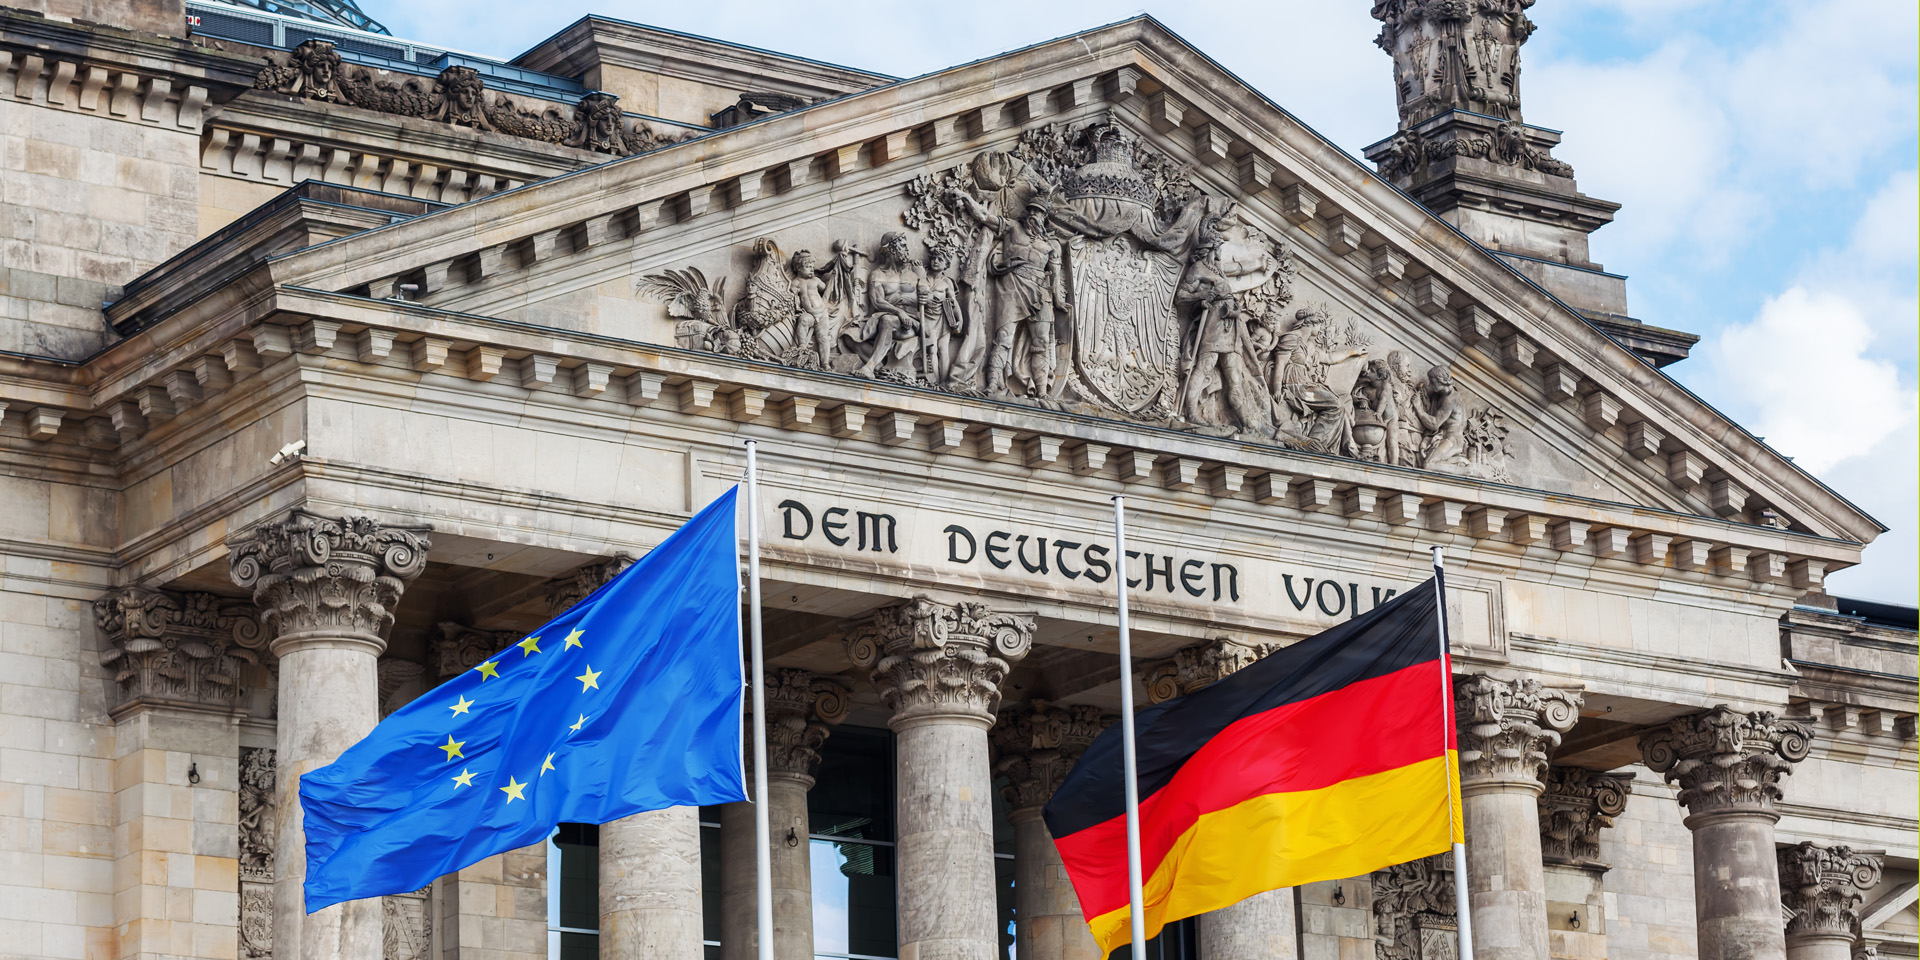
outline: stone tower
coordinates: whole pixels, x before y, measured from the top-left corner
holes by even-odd
[[[1624,277],[1608,273],[1589,257],[1588,235],[1611,221],[1620,205],[1580,193],[1571,165],[1550,155],[1562,138],[1559,131],[1527,124],[1522,118],[1520,49],[1536,27],[1525,13],[1534,0],[1377,0],[1371,12],[1383,25],[1376,43],[1392,57],[1399,120],[1397,133],[1364,149],[1386,178],[1574,308],[1645,359],[1659,366],[1684,358],[1697,336],[1647,325],[1629,317]]]

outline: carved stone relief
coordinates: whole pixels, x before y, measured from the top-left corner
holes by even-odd
[[[119,705],[147,702],[238,708],[243,694],[244,670],[266,658],[264,632],[251,604],[207,593],[163,591],[131,586],[107,594],[94,601],[95,620],[107,645],[100,651],[101,664],[113,670],[121,695]]]
[[[239,940],[238,955],[244,960],[267,960],[273,956],[273,882],[275,833],[275,751],[270,748],[241,747],[239,755],[238,820],[240,897]]]
[[[261,523],[230,543],[230,573],[237,586],[252,590],[264,627],[275,636],[316,633],[380,639],[393,622],[393,610],[406,584],[424,570],[430,545],[427,526],[384,525],[364,515],[333,518],[294,508],[284,520]]]
[[[1539,803],[1540,832],[1543,858],[1546,863],[1606,869],[1607,865],[1600,858],[1599,830],[1612,825],[1612,818],[1624,812],[1632,781],[1631,774],[1600,773],[1582,767],[1550,767]]]
[[[995,773],[1007,779],[1001,791],[1015,817],[1033,816],[1052,796],[1081,755],[1107,726],[1118,718],[1089,705],[1060,705],[1037,699],[1022,707],[1003,710],[991,732]]]
[[[1277,644],[1248,644],[1222,637],[1207,643],[1177,650],[1171,659],[1152,665],[1145,670],[1144,681],[1148,702],[1156,704],[1183,695],[1193,693],[1225,678],[1279,649]]]
[[[1441,854],[1390,867],[1371,874],[1377,960],[1453,960],[1457,955],[1457,901],[1450,854]]]
[[[508,631],[481,630],[452,622],[440,622],[436,628],[440,635],[430,640],[430,656],[439,680],[445,681],[475,667],[490,656],[520,639],[522,635]]]
[[[254,83],[254,88],[307,99],[347,104],[380,112],[427,119],[620,156],[643,152],[695,137],[696,133],[663,134],[638,121],[628,125],[614,95],[598,92],[587,93],[568,116],[552,104],[537,112],[520,106],[504,94],[486,89],[484,79],[471,66],[449,66],[431,81],[418,77],[386,78],[364,68],[350,71],[332,42],[313,38],[301,44],[279,61],[270,56]]]
[[[1027,130],[1013,149],[983,151],[964,164],[907,181],[901,231],[832,240],[826,253],[783,249],[776,237],[756,238],[738,299],[728,296],[729,278],[686,266],[636,278],[638,294],[664,304],[681,347],[1216,435],[1275,442],[1301,450],[1505,480],[1511,455],[1506,419],[1495,409],[1470,409],[1445,363],[1419,362],[1404,348],[1379,349],[1357,319],[1320,302],[1296,301],[1294,252],[1230,200],[1212,195],[1117,123],[1102,121],[1075,127],[1048,125]]]
[[[819,749],[827,738],[832,727],[844,720],[851,705],[848,689],[839,681],[803,670],[787,668],[767,671],[765,697],[767,710],[768,773],[802,782],[810,788],[820,756]]]
[[[1772,815],[1774,804],[1783,794],[1778,781],[1810,753],[1813,732],[1809,724],[1783,719],[1767,711],[1737,712],[1722,704],[1704,713],[1676,718],[1665,727],[1643,734],[1640,740],[1643,761],[1647,767],[1681,788],[1676,799],[1693,814],[1735,810]]]
[[[1793,914],[1786,927],[1788,937],[1854,938],[1860,924],[1863,897],[1880,882],[1883,866],[1881,857],[1840,845],[1825,846],[1808,841],[1777,850],[1783,905]]]
[[[604,585],[634,562],[634,557],[624,553],[617,554],[585,564],[570,573],[548,581],[547,590],[548,611],[550,616],[557,616]]]
[[[382,897],[383,927],[383,960],[427,960],[430,952],[432,926],[430,886],[413,892]]]
[[[999,685],[1012,666],[1030,651],[1035,621],[1031,617],[995,611],[981,603],[944,604],[923,595],[876,611],[871,620],[852,630],[843,641],[851,663],[869,674],[896,724],[931,718],[963,718],[991,725],[1000,701]]]
[[[1579,691],[1549,687],[1530,677],[1510,681],[1479,674],[1456,682],[1454,687],[1460,771],[1464,790],[1482,783],[1518,784],[1540,790],[1551,752],[1559,746],[1563,734],[1576,723],[1582,699]]]

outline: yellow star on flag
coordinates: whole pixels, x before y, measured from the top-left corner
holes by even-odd
[[[460,749],[464,746],[464,741],[456,741],[449,735],[447,743],[438,747],[447,753],[446,759],[465,758]]]
[[[518,782],[510,775],[508,786],[498,788],[508,794],[508,804],[517,799],[525,799],[523,792],[524,788],[527,784]]]
[[[498,678],[497,665],[492,661],[487,661],[478,665],[475,669],[483,675],[483,681],[488,678]]]
[[[583,635],[583,631],[573,628],[565,639],[565,645],[562,649],[577,647],[584,648],[579,638]]]
[[[600,673],[592,670],[589,664],[585,674],[575,678],[583,683],[583,693],[588,689],[597,689],[597,679]]]
[[[462,772],[452,778],[456,785],[456,789],[460,786],[470,786],[474,775],[470,770],[463,768]]]
[[[540,652],[537,643],[540,638],[537,636],[530,636],[517,644],[523,651],[523,656],[528,656]]]
[[[588,718],[586,714],[581,714],[576,722],[572,724],[569,728],[571,732],[578,732],[581,728]]]
[[[552,763],[552,760],[555,754],[549,752],[543,762],[541,768],[541,777],[547,771],[557,769]]]
[[[458,715],[468,714],[470,706],[475,702],[465,698],[462,694],[455,704],[450,707],[453,714]]]

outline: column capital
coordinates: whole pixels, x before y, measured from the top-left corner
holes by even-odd
[[[1242,642],[1228,637],[1218,637],[1204,643],[1177,650],[1171,658],[1149,666],[1144,681],[1149,703],[1157,703],[1195,692],[1223,679],[1279,649],[1278,644]]]
[[[1001,790],[1014,818],[1035,817],[1088,746],[1117,716],[1105,714],[1098,708],[1090,705],[1063,705],[1037,699],[1023,705],[1013,705],[1001,712],[991,733],[995,772],[1008,778]]]
[[[113,590],[94,601],[95,622],[107,643],[99,654],[102,665],[114,670],[121,696],[115,711],[141,704],[166,704],[231,710],[238,707],[243,694],[243,664],[261,663],[266,639],[253,605],[208,593],[167,591],[135,586]]]
[[[429,645],[433,667],[440,681],[450,679],[478,666],[481,662],[520,639],[522,635],[511,631],[484,630],[449,621],[442,621],[435,626],[439,636],[432,638]]]
[[[1517,787],[1539,792],[1551,752],[1560,745],[1561,735],[1575,724],[1583,698],[1579,690],[1549,687],[1532,678],[1505,680],[1480,673],[1455,682],[1454,693],[1463,792],[1480,788]]]
[[[1539,803],[1540,835],[1544,863],[1604,869],[1609,866],[1600,859],[1599,830],[1612,825],[1612,818],[1624,812],[1633,777],[1629,774],[1599,772],[1583,768],[1554,766],[1549,768]]]
[[[1852,942],[1855,928],[1860,922],[1860,910],[1865,894],[1881,880],[1882,858],[1841,845],[1822,845],[1807,841],[1777,850],[1783,906],[1793,913],[1786,926],[1787,937],[1843,938]]]
[[[569,573],[549,580],[547,584],[547,597],[549,616],[557,616],[604,585],[634,562],[634,557],[625,553],[618,553],[589,562]]]
[[[1035,620],[1029,616],[994,611],[982,602],[947,604],[920,594],[909,601],[882,608],[848,634],[844,642],[849,660],[868,673],[880,691],[883,702],[894,713],[890,724],[897,730],[926,720],[961,720],[990,726],[1000,701],[999,685],[1014,663],[1030,651]]]
[[[767,712],[768,776],[792,780],[810,788],[814,781],[813,774],[820,758],[819,749],[830,733],[830,728],[845,719],[850,706],[849,691],[838,681],[803,670],[787,668],[767,671],[764,695]]]
[[[1738,712],[1723,703],[1703,713],[1679,717],[1642,735],[1640,743],[1644,765],[1681,787],[1677,799],[1694,816],[1724,812],[1759,813],[1777,820],[1772,804],[1783,796],[1778,780],[1809,754],[1814,731],[1808,724],[1782,719],[1768,711]]]
[[[377,653],[384,648],[383,633],[393,623],[393,609],[406,584],[425,570],[431,527],[416,525],[388,525],[366,516],[327,517],[296,507],[285,519],[261,523],[230,543],[230,574],[236,585],[252,590],[277,656],[304,642],[349,640],[364,643]]]

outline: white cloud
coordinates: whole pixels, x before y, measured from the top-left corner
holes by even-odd
[[[1867,547],[1861,564],[1830,576],[1826,589],[1835,595],[1909,604],[1916,603],[1916,584],[1920,582],[1920,537],[1916,537],[1916,491],[1920,489],[1920,425],[1911,419],[1867,452],[1839,463],[1823,477],[1852,501],[1891,528]]]

